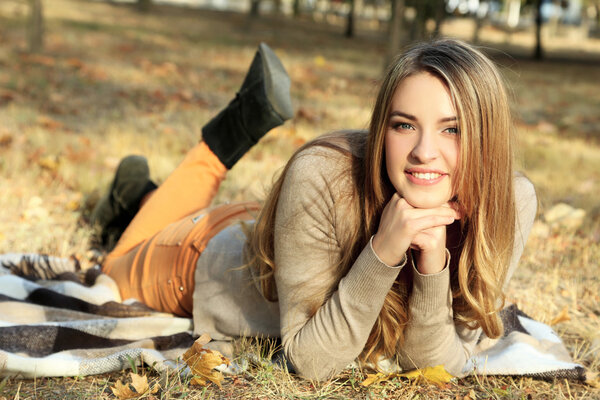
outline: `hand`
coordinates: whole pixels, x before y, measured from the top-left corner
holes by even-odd
[[[380,259],[388,265],[396,265],[401,262],[408,248],[412,248],[418,251],[417,262],[419,273],[429,274],[441,271],[445,265],[446,227],[461,217],[459,213],[448,204],[439,207],[428,209],[418,209],[413,207],[395,192],[383,211],[377,232],[373,238],[373,249]]]

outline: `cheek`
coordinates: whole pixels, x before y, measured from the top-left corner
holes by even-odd
[[[446,163],[451,171],[454,171],[458,167],[460,159],[460,145],[457,139],[450,144],[445,147],[444,156]]]
[[[400,136],[391,134],[387,134],[385,142],[385,149],[386,165],[388,170],[388,174],[393,173],[393,171],[397,171],[399,169],[404,169],[403,166],[405,164],[407,155],[405,151],[406,147],[406,143],[402,141]]]
[[[460,160],[460,147],[457,141],[453,146],[451,146],[445,156],[449,169],[452,178],[451,182],[452,186],[452,197],[456,197],[458,195],[456,186],[460,172],[459,170]]]

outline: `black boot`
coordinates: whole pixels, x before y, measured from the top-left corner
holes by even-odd
[[[149,170],[146,158],[141,156],[131,155],[122,159],[118,167],[108,192],[96,205],[90,216],[90,223],[100,228],[99,244],[108,251],[113,249],[122,234],[139,209],[140,202],[145,195],[158,187],[150,179]]]
[[[244,81],[239,91],[229,105],[203,127],[202,132],[203,140],[224,165],[229,169],[267,132],[293,116],[293,111],[289,92],[290,86],[290,79],[280,61],[270,48],[266,44],[261,43],[251,65]]]

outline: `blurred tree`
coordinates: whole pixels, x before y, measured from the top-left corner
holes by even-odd
[[[392,0],[392,13],[388,28],[388,45],[384,62],[384,68],[386,68],[391,62],[400,48],[402,42],[405,7],[405,0]]]
[[[261,0],[251,0],[249,12],[249,15],[252,17],[256,17],[259,15],[260,1]]]
[[[356,0],[348,0],[349,4],[350,4],[350,8],[348,12],[347,19],[345,34],[344,33],[345,37],[350,38],[354,37],[355,25]]]
[[[536,42],[534,54],[534,58],[537,60],[541,60],[543,57],[542,42],[541,37],[542,15],[541,11],[542,5],[542,0],[536,0],[535,31],[536,38]]]
[[[139,11],[144,12],[148,12],[151,8],[152,4],[152,0],[137,0],[137,7]]]
[[[412,0],[407,1],[406,5],[412,7],[415,11],[415,15],[412,21],[410,32],[410,37],[411,41],[422,40],[428,36],[427,29],[427,21],[430,19],[434,19],[435,25],[431,36],[438,36],[443,19],[445,15],[445,0]]]
[[[472,14],[475,21],[475,28],[471,40],[475,44],[479,44],[480,40],[480,36],[481,30],[486,23],[489,23],[492,13],[491,9],[492,5],[492,1],[483,1],[478,4],[477,8],[471,11]],[[496,4],[501,6],[501,3]]]
[[[440,34],[441,29],[441,25],[446,16],[445,5],[446,4],[445,0],[435,0],[433,6],[433,12],[435,24],[434,30],[432,36],[437,38]]]
[[[30,52],[34,53],[42,51],[44,42],[44,28],[43,13],[42,0],[28,0],[30,5],[30,11],[28,25],[28,43]]]
[[[293,15],[294,17],[298,17],[300,14],[300,0],[293,0],[292,11],[293,11]]]
[[[416,14],[411,25],[410,36],[411,41],[420,40],[425,38],[426,34],[426,21],[428,17],[427,12],[427,3],[430,1],[424,0],[417,0],[414,6],[416,9]]]

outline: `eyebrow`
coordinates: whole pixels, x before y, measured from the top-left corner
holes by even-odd
[[[392,111],[390,115],[390,117],[398,116],[403,117],[409,120],[413,121],[417,121],[417,119],[415,116],[399,111]],[[438,122],[440,123],[457,121],[457,117],[455,116],[450,116],[452,117],[447,117],[441,118]]]

